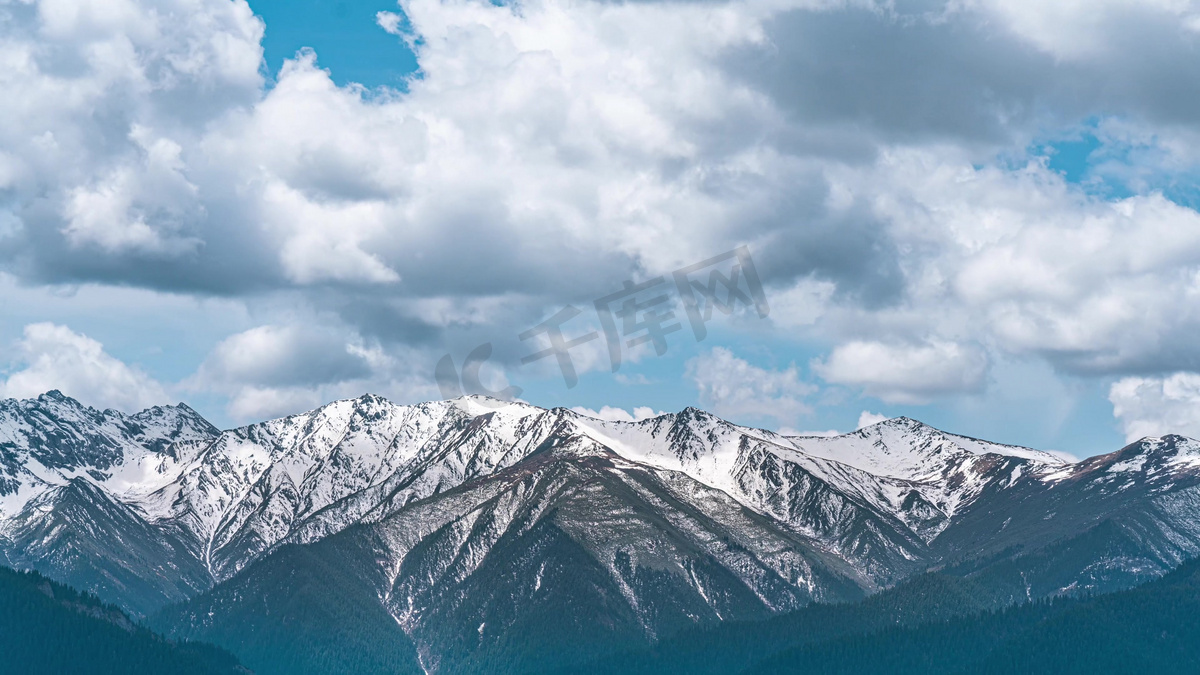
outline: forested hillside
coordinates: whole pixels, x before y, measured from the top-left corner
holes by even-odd
[[[1190,561],[1163,578],[1131,590],[1093,598],[1038,601],[1003,611],[913,628],[893,628],[874,634],[851,637],[786,651],[746,671],[755,675],[790,673],[852,674],[873,672],[932,675],[966,673],[992,675],[1126,673],[1162,674],[1200,672],[1200,562]]]
[[[987,584],[943,573],[924,575],[859,603],[827,606],[818,605],[763,622],[727,624],[712,630],[690,632],[662,642],[653,649],[629,653],[592,664],[586,674],[714,673],[857,675],[863,673],[927,675],[1057,673],[1200,673],[1200,561],[1190,561],[1164,577],[1130,590],[1107,595],[1040,600],[999,610],[983,609],[995,601]]]
[[[0,673],[18,675],[58,675],[69,674],[104,675],[229,675],[250,673],[231,655],[213,646],[197,643],[174,643],[136,624],[118,609],[32,572],[24,573],[0,567]]]

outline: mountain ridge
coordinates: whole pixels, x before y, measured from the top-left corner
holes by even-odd
[[[133,415],[89,409],[65,397],[46,394],[34,400],[0,402],[0,439],[11,484],[0,492],[0,559],[82,587],[143,617],[172,604],[174,619],[162,628],[191,639],[236,640],[217,626],[221,617],[251,617],[243,604],[258,596],[287,598],[287,564],[315,565],[311,578],[337,559],[353,571],[340,582],[349,597],[372,598],[412,642],[423,667],[455,670],[485,658],[516,658],[512,630],[532,626],[567,632],[579,658],[595,658],[615,644],[649,643],[690,626],[773,616],[812,603],[854,600],[947,565],[989,583],[1006,604],[1059,594],[1102,592],[1133,586],[1200,552],[1200,442],[1177,436],[1144,439],[1111,453],[1073,463],[1040,451],[949,434],[905,417],[886,421],[835,438],[797,437],[740,426],[694,407],[634,422],[612,422],[573,411],[471,397],[400,406],[374,394],[336,401],[304,413],[220,431],[186,406],[166,406]],[[558,605],[610,622],[585,627]],[[547,662],[527,648],[530,667],[567,667],[571,660]],[[282,553],[313,548],[320,556]]]

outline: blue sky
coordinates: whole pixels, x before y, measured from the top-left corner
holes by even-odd
[[[1094,10],[1026,2],[902,2],[883,10],[762,3],[444,2],[167,2],[152,13],[140,0],[123,0],[96,12],[66,12],[52,3],[18,7],[5,29],[8,46],[36,55],[15,69],[0,142],[0,293],[4,301],[0,394],[23,397],[56,387],[94,406],[129,409],[185,399],[222,427],[287,414],[369,390],[405,403],[440,396],[433,367],[447,353],[459,365],[478,344],[494,345],[481,377],[491,389],[515,384],[532,403],[634,415],[698,405],[740,423],[804,432],[849,431],[881,416],[906,415],[957,433],[1087,456],[1116,449],[1129,438],[1174,432],[1200,436],[1200,311],[1200,238],[1195,157],[1200,143],[1200,89],[1189,71],[1200,17],[1190,4],[1115,2]],[[538,346],[517,336],[569,304],[583,309],[568,337],[600,329],[594,299],[744,245],[751,251],[772,311],[716,314],[702,342],[685,327],[667,335],[663,355],[643,348],[612,374],[601,339],[573,351],[579,384],[569,388],[551,360],[521,363]],[[1120,47],[1152,34],[1154,49]]]
[[[307,0],[282,1],[278,0],[259,0],[249,5],[267,24],[263,44],[265,64],[273,77],[277,75],[284,61],[293,58],[302,48],[315,50],[323,67],[328,68],[334,81],[341,85],[357,83],[373,89],[380,86],[405,88],[405,78],[417,70],[416,57],[403,42],[379,27],[375,19],[377,12],[399,10],[394,3],[350,1],[318,2]]]

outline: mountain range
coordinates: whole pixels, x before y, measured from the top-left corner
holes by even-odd
[[[228,649],[255,672],[523,672],[572,667],[708,627],[786,616],[811,605],[838,605],[903,589],[930,574],[971,584],[974,611],[1048,598],[1114,592],[1160,577],[1200,551],[1200,442],[1178,436],[1146,438],[1110,453],[1071,463],[1046,452],[954,435],[906,418],[888,420],[839,437],[789,436],[733,424],[694,408],[635,422],[603,421],[572,411],[472,397],[404,406],[373,395],[331,403],[310,412],[222,432],[185,404],[153,408],[134,415],[89,408],[57,391],[33,399],[0,401],[0,562],[86,590],[171,636],[209,641]]]

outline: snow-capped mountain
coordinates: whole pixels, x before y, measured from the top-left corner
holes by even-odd
[[[60,485],[72,477],[87,475],[97,481],[110,481],[114,466],[126,469],[169,458],[175,444],[212,441],[220,432],[187,405],[151,408],[135,415],[125,415],[114,410],[98,411],[84,406],[57,391],[52,391],[34,400],[0,399],[0,519],[13,516],[30,499],[51,485]],[[139,483],[139,478],[130,476],[126,479]]]
[[[140,615],[191,598],[176,617],[182,634],[200,636],[272,583],[281,583],[299,545],[345,563],[356,585],[413,639],[424,667],[438,669],[450,644],[496,645],[534,615],[567,631],[573,620],[562,607],[583,607],[604,617],[605,632],[580,623],[573,628],[584,642],[602,634],[650,640],[690,625],[770,615],[812,602],[854,599],[935,567],[954,566],[965,574],[991,575],[1015,597],[1126,586],[1200,552],[1200,443],[1179,437],[1144,440],[1114,453],[1072,464],[1045,452],[952,435],[902,417],[838,437],[793,437],[735,425],[694,408],[637,422],[605,422],[570,411],[468,397],[402,407],[372,395],[335,402],[307,413],[219,432],[184,404],[133,414],[93,410],[53,391],[34,400],[0,402],[0,558],[94,592]]]

